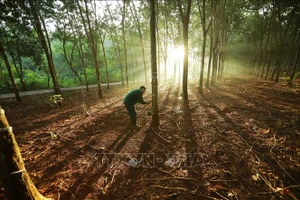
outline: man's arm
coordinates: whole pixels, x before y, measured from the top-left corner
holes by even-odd
[[[138,100],[139,103],[144,104],[149,104],[152,102],[150,101],[148,102],[144,101],[142,93],[140,93]]]

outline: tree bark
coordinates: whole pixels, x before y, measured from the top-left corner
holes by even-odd
[[[38,11],[36,8],[35,1],[31,0],[29,2],[34,19],[35,27],[40,41],[45,52],[48,64],[50,74],[51,74],[54,90],[55,94],[61,94],[60,88],[58,82],[55,69],[51,52],[51,48],[48,44],[46,40],[45,36],[43,32],[39,16]]]
[[[94,60],[95,64],[95,70],[97,78],[98,93],[98,97],[101,98],[103,98],[101,87],[100,76],[98,59],[97,52],[96,44],[95,44],[90,23],[88,10],[87,1],[86,0],[84,1],[85,5],[87,19],[88,29],[85,21],[80,4],[79,5],[79,0],[76,0],[77,4],[80,14],[82,21],[83,26],[88,38],[88,42],[93,55]]]
[[[126,85],[128,89],[129,86],[128,74],[128,70],[127,53],[126,41],[125,24],[126,4],[125,0],[123,0],[123,8],[121,9],[122,13],[122,31],[123,41],[124,51],[125,65],[125,69]]]
[[[25,168],[25,165],[22,158],[19,147],[16,140],[12,130],[6,118],[4,111],[0,105],[0,161],[1,165],[0,178],[1,183],[4,188],[6,197],[10,200],[45,200],[50,199],[41,195],[33,183],[28,173]]]
[[[205,12],[206,14],[205,4],[206,0],[203,0],[202,3],[202,9],[200,5],[200,0],[198,0],[197,3],[201,21],[203,37],[202,51],[201,58],[201,68],[200,72],[199,87],[199,91],[198,89],[199,94],[202,94],[203,92],[204,73],[205,57],[206,48],[207,34],[209,30],[210,24],[211,26],[211,20],[208,26],[207,28],[206,25],[206,17]]]
[[[134,2],[132,2],[132,8],[130,7],[132,15],[133,15],[137,29],[138,29],[139,37],[142,49],[143,62],[144,70],[144,74],[146,85],[148,82],[147,69],[146,64],[145,51],[143,39],[142,35],[141,26],[137,16],[136,10],[134,4]]]
[[[84,1],[85,5],[85,11],[87,19],[88,30],[86,26],[84,26],[87,34],[89,37],[88,36],[90,46],[93,54],[95,65],[95,69],[97,78],[98,92],[98,96],[99,98],[103,98],[101,86],[100,74],[98,57],[97,52],[97,36],[95,35],[94,37],[93,33],[93,29],[92,31],[89,15],[87,3],[87,0]],[[83,15],[82,17],[83,22],[85,25]],[[96,25],[97,27],[97,19],[95,19]],[[77,0],[79,7],[80,8],[79,2]],[[94,31],[95,33],[96,34],[96,31]]]
[[[188,103],[188,30],[190,17],[191,5],[191,0],[187,0],[187,5],[186,12],[184,15],[181,3],[181,0],[177,0],[179,8],[181,18],[183,25],[183,32],[184,50],[184,54],[183,73],[182,92],[183,103],[185,104]]]
[[[155,0],[150,0],[150,27],[151,47],[151,59],[152,79],[152,126],[157,127],[159,126],[158,109],[158,92],[157,73],[157,59],[156,52],[156,28],[155,4]]]

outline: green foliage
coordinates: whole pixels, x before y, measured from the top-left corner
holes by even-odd
[[[27,70],[25,70],[25,77],[24,79],[26,83],[27,90],[32,90],[43,89],[47,88],[47,76],[46,78],[45,74],[42,74],[37,71]]]
[[[8,71],[4,70],[2,70],[0,69],[1,70],[0,83],[0,89],[1,93],[6,93],[11,91],[11,83],[9,78]]]

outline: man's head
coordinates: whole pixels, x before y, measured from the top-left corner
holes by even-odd
[[[145,86],[141,86],[140,89],[142,92],[144,94],[146,90]]]

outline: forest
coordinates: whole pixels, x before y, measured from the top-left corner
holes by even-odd
[[[0,0],[0,199],[17,200],[64,199],[179,199],[300,199],[300,4],[298,0],[51,0]],[[143,96],[148,105],[135,104],[139,127],[132,127],[123,101],[126,94],[142,86],[148,88]]]

